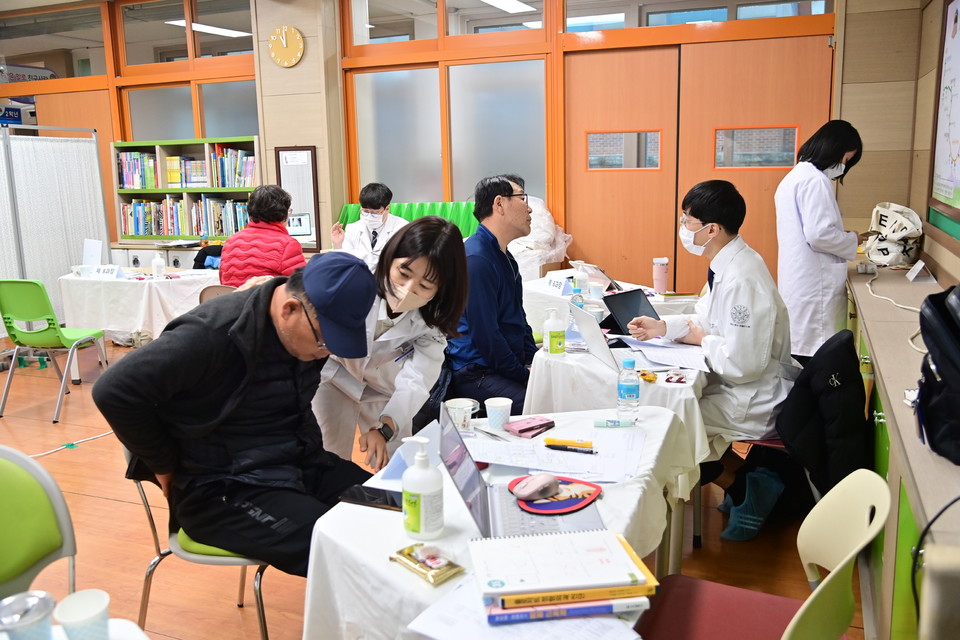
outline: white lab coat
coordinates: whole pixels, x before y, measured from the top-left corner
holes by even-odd
[[[775,193],[778,243],[778,276],[779,290],[788,309],[790,318],[792,351],[793,355],[810,356],[830,337],[845,326],[847,299],[845,286],[848,260],[854,260],[857,254],[858,238],[856,233],[844,231],[843,222],[830,179],[810,162],[801,162],[794,167],[781,182]]]
[[[400,438],[411,435],[413,417],[425,402],[439,375],[446,345],[446,337],[437,329],[427,326],[418,310],[405,312],[393,320],[393,325],[378,338],[373,338],[378,320],[388,320],[386,301],[377,297],[366,319],[368,357],[350,359],[331,356],[323,368],[320,386],[312,404],[322,432],[325,449],[349,461],[353,450],[356,425],[360,425],[364,432],[377,425],[382,416],[392,417],[399,431],[387,446],[391,454],[401,443]]]
[[[770,437],[775,435],[776,408],[786,397],[801,369],[791,357],[789,322],[786,308],[762,258],[738,236],[719,251],[710,264],[715,274],[712,289],[699,300],[694,314],[663,316],[667,326],[666,338],[677,340],[690,332],[686,320],[691,319],[709,334],[701,342],[710,370],[700,402],[700,408],[712,451],[711,460],[720,456],[730,441]]]
[[[378,237],[376,247],[371,249],[371,234],[365,224],[359,220],[347,225],[344,230],[344,239],[341,248],[362,259],[372,271],[376,269],[380,254],[387,242],[399,229],[408,224],[408,220],[389,214],[385,222],[378,232]]]

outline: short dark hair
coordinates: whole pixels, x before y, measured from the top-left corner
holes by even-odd
[[[714,223],[721,225],[728,233],[737,234],[744,220],[746,213],[746,207],[744,199],[732,183],[722,180],[709,180],[697,184],[687,192],[682,201],[682,208],[685,213],[705,224]]]
[[[247,202],[247,209],[251,221],[276,222],[282,222],[286,220],[291,206],[291,198],[290,194],[277,185],[264,185],[254,189]]]
[[[858,132],[849,122],[842,120],[831,120],[818,129],[800,148],[797,155],[797,162],[809,162],[822,171],[842,161],[845,154],[850,151],[856,151],[851,159],[845,163],[845,172],[838,179],[842,184],[842,178],[851,168],[857,164],[862,154],[862,141]]]
[[[385,185],[381,183],[369,183],[361,189],[359,198],[361,209],[378,210],[389,206],[392,200],[393,195],[391,190]]]
[[[486,218],[492,215],[492,209],[495,197],[513,194],[513,188],[510,183],[516,183],[522,190],[526,186],[523,178],[514,174],[502,174],[481,179],[475,187],[474,200],[474,216],[481,222]]]
[[[467,269],[463,238],[459,229],[454,223],[435,215],[427,215],[403,226],[392,236],[384,247],[379,258],[376,273],[379,297],[385,298],[388,290],[393,294],[393,288],[389,278],[390,269],[395,259],[406,259],[406,265],[424,256],[429,264],[426,276],[437,283],[436,295],[420,310],[426,324],[439,330],[449,337],[455,337],[459,335],[456,329],[465,307],[467,298]]]

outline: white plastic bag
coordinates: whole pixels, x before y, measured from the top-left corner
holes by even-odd
[[[513,241],[507,247],[514,256],[520,269],[522,281],[540,278],[540,267],[545,264],[563,261],[567,249],[573,238],[556,224],[551,212],[546,208],[543,200],[534,196],[529,196],[528,203],[532,210],[531,217],[531,234]]]
[[[904,206],[887,202],[876,204],[872,214],[870,230],[879,232],[867,240],[864,247],[864,253],[871,262],[884,266],[895,266],[913,264],[918,258],[922,233],[922,222],[916,212]]]

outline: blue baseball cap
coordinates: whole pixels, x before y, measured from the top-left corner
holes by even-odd
[[[375,278],[362,260],[347,252],[334,251],[327,253],[315,255],[304,268],[303,275],[304,290],[317,315],[323,339],[331,353],[344,358],[359,358],[367,356],[366,317],[372,307],[376,293]]]

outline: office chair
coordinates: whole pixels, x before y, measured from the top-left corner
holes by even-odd
[[[3,516],[0,520],[0,591],[0,599],[28,590],[32,582],[43,569],[60,558],[68,557],[69,593],[75,592],[75,564],[76,546],[72,521],[65,500],[56,482],[45,468],[28,456],[12,448],[0,445],[0,512]]]
[[[236,291],[238,287],[234,287],[226,285],[214,284],[203,288],[200,292],[199,297],[200,304],[210,299]]]
[[[243,608],[247,566],[258,566],[254,579],[254,590],[261,640],[269,640],[261,589],[262,575],[269,565],[261,561],[235,554],[226,550],[196,542],[181,528],[175,533],[169,533],[167,549],[161,547],[160,538],[151,507],[141,480],[133,478],[143,504],[152,535],[156,557],[149,563],[144,579],[138,623],[141,629],[145,628],[146,619],[154,571],[163,559],[172,554],[186,561],[198,564],[221,566],[240,566],[240,577],[237,606]],[[124,446],[123,450],[128,466],[134,456]]]
[[[854,615],[853,569],[858,555],[883,529],[890,509],[890,492],[885,480],[873,471],[859,468],[842,480],[816,504],[804,520],[797,535],[797,547],[812,593],[803,601],[711,582],[677,574],[665,577],[656,596],[651,597],[651,607],[639,620],[635,630],[646,640],[717,640],[779,637],[783,640],[833,640],[843,637]],[[819,567],[827,569],[830,573],[823,579]]]

